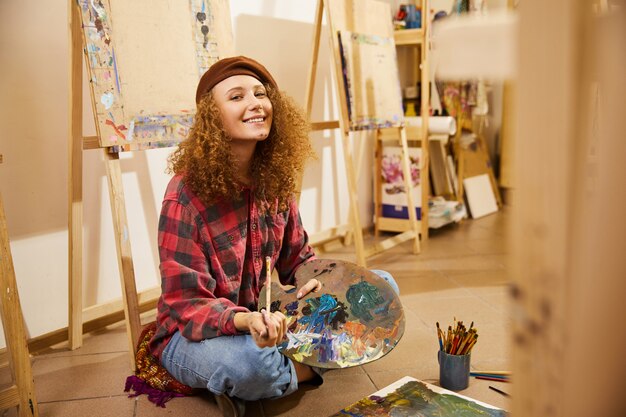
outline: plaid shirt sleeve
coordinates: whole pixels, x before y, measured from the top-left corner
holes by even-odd
[[[308,261],[315,258],[314,252],[309,244],[308,236],[303,226],[297,205],[295,200],[292,200],[288,211],[280,255],[276,265],[279,272],[279,279],[283,285],[294,285],[295,277],[295,273],[299,266]]]
[[[214,292],[217,284],[210,272],[208,260],[204,250],[209,250],[210,245],[203,245],[204,238],[198,224],[198,216],[193,214],[190,208],[175,201],[164,201],[159,222],[159,233],[158,237],[160,260],[160,269],[162,281],[162,294],[159,307],[159,315],[168,310],[168,323],[163,323],[172,330],[176,326],[183,336],[193,342],[222,335],[238,334],[233,320],[235,312],[248,312],[247,308],[236,305],[228,299],[215,297]]]

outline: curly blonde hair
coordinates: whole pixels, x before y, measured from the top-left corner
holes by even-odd
[[[285,210],[297,190],[298,181],[306,160],[314,155],[309,139],[310,126],[302,109],[287,94],[265,85],[267,93],[273,107],[273,120],[269,135],[266,139],[257,143],[251,165],[251,176],[257,198],[264,198],[273,206],[276,199],[278,206],[274,209]],[[232,195],[234,190],[241,191],[244,187],[237,179],[235,173],[235,161],[231,151],[229,136],[224,131],[219,110],[211,91],[199,103],[193,125],[188,136],[169,157],[168,173],[183,175],[187,184],[205,204],[209,204],[219,198]]]

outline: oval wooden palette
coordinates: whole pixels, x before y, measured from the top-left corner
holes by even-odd
[[[399,341],[404,332],[405,320],[402,306],[398,296],[390,285],[382,278],[370,271],[350,262],[324,259],[315,259],[298,268],[295,278],[297,287],[286,290],[276,283],[272,283],[271,311],[280,311],[287,316],[289,329],[286,341],[277,347],[285,355],[298,362],[324,368],[342,368],[361,365],[379,359],[391,351]],[[323,286],[322,290],[316,293],[310,293],[300,300],[296,298],[296,290],[313,278],[319,279]],[[265,300],[265,288],[262,288],[259,300]]]

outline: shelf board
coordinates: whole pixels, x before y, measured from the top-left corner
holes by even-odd
[[[394,41],[397,46],[404,45],[417,45],[423,43],[424,35],[424,29],[403,29],[401,30],[394,30]]]
[[[411,225],[408,219],[393,218],[383,217],[376,218],[376,223],[380,231],[399,232],[405,232],[411,230]],[[422,220],[418,220],[418,229],[422,230],[421,229]]]

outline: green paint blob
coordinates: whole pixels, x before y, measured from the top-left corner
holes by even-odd
[[[350,305],[350,310],[353,315],[364,321],[371,321],[373,317],[370,312],[385,301],[383,297],[381,296],[377,287],[365,281],[361,281],[361,282],[351,285],[346,293],[346,298]]]

